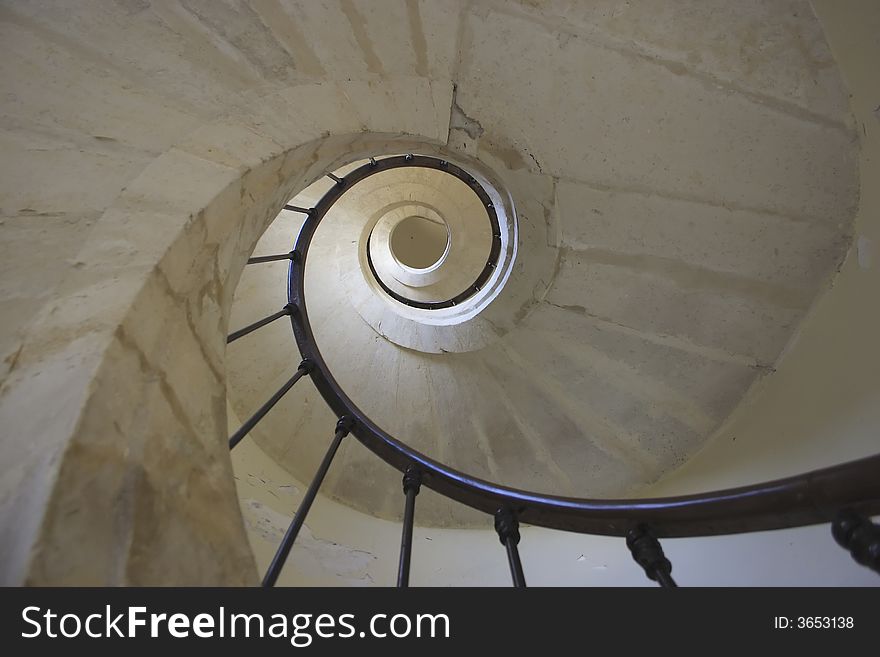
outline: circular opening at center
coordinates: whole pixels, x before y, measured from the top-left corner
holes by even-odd
[[[389,237],[391,252],[401,265],[415,269],[426,269],[436,264],[443,256],[447,249],[449,238],[449,233],[446,224],[434,219],[418,216],[411,216],[402,220],[393,228]]]

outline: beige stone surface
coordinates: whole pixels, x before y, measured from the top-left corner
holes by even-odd
[[[277,309],[284,281],[256,287],[241,275],[246,259],[283,204],[327,171],[377,153],[444,152],[483,167],[517,214],[517,257],[501,294],[460,332],[437,326],[412,334],[413,344],[481,344],[475,352],[441,354],[402,349],[377,333],[342,297],[315,316],[315,327],[364,409],[419,448],[471,473],[538,490],[600,495],[629,494],[685,462],[721,425],[756,380],[767,405],[747,430],[757,448],[727,462],[743,467],[759,459],[768,475],[788,469],[770,458],[780,420],[771,401],[815,409],[803,415],[856,454],[871,448],[873,314],[862,314],[874,289],[869,250],[873,243],[870,153],[857,160],[858,149],[874,149],[876,94],[864,69],[877,10],[865,1],[848,15],[823,2],[818,22],[807,3],[664,2],[652,9],[635,3],[260,0],[253,2],[67,2],[43,0],[0,6],[0,243],[4,260],[0,282],[0,565],[4,584],[254,584],[258,576],[239,505],[226,444],[226,387],[231,379],[236,414],[260,404],[299,361],[280,323],[253,337],[261,351],[225,350],[225,334],[248,317],[233,306],[235,290],[259,290],[250,301]],[[297,476],[314,469],[334,418],[305,383],[267,418],[262,446]],[[387,519],[399,514],[399,477],[352,440],[327,482],[327,493]],[[772,384],[788,345],[794,367],[777,381],[854,381],[789,399]],[[478,519],[426,495],[421,521],[441,525],[472,525]],[[864,401],[852,426],[841,420],[846,404],[819,404],[844,394]],[[712,442],[694,466],[698,481],[716,481]],[[800,464],[829,462],[827,443],[817,438]],[[778,448],[798,452],[802,425],[789,426]],[[862,255],[850,253],[835,287],[828,287],[856,235]],[[849,71],[856,121],[835,58]],[[861,165],[861,216],[854,224]],[[845,358],[823,349],[839,341]],[[801,340],[789,346],[806,316]]]
[[[718,486],[739,486],[771,477],[784,476],[876,454],[880,445],[880,352],[877,348],[877,337],[880,333],[880,306],[875,303],[880,277],[877,260],[871,255],[880,238],[880,188],[873,182],[880,179],[880,122],[876,113],[880,84],[872,63],[880,54],[875,36],[880,26],[880,13],[872,3],[859,3],[851,12],[842,10],[838,2],[815,3],[834,54],[853,93],[852,109],[862,132],[860,166],[862,189],[859,212],[852,230],[859,237],[850,244],[844,261],[830,291],[814,304],[773,375],[757,384],[710,441],[685,466],[663,478],[650,490],[663,495]]]

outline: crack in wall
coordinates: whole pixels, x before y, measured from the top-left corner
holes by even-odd
[[[457,102],[457,93],[458,89],[457,84],[453,83],[453,89],[450,116],[449,130],[462,130],[472,139],[478,139],[483,135],[484,130],[480,122],[466,114]]]

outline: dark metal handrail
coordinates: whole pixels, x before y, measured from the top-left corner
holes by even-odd
[[[395,439],[375,424],[343,391],[331,373],[318,348],[309,320],[304,294],[304,275],[310,243],[321,220],[347,189],[375,172],[396,167],[418,166],[439,169],[442,162],[429,156],[393,157],[360,167],[344,177],[345,184],[332,187],[309,213],[297,237],[294,250],[298,255],[289,266],[288,293],[293,331],[302,356],[314,365],[311,378],[319,392],[338,417],[351,416],[355,421],[352,434],[379,457],[403,473],[412,465],[421,471],[423,484],[438,493],[493,516],[498,509],[506,506],[516,511],[521,522],[570,531],[623,537],[635,524],[648,524],[657,537],[702,536],[784,528],[831,521],[841,507],[848,507],[868,515],[880,512],[880,455],[784,479],[737,488],[669,498],[611,500],[568,498],[515,489],[482,480],[439,463]]]
[[[467,185],[476,195],[486,211],[492,235],[492,240],[487,260],[474,281],[458,294],[446,299],[435,301],[423,301],[412,299],[398,293],[388,286],[375,269],[370,248],[371,232],[367,240],[366,259],[371,273],[374,279],[386,294],[398,302],[411,307],[428,310],[437,310],[455,306],[465,301],[480,291],[487,283],[495,272],[501,253],[501,232],[496,210],[488,194],[475,178],[459,167],[446,161],[433,158],[419,158],[417,165],[415,156],[409,155],[400,160],[394,157],[372,162],[361,168],[367,176],[401,166],[439,169],[457,178]],[[332,177],[340,187],[349,186],[364,179],[360,177],[350,180],[350,174],[344,178]]]
[[[369,243],[372,238],[372,231],[368,239],[366,255],[368,265],[373,277],[385,293],[395,300],[405,305],[421,309],[434,310],[452,307],[464,302],[482,289],[490,278],[495,270],[501,250],[501,238],[499,233],[494,233],[489,259],[473,283],[453,297],[440,301],[422,301],[409,298],[396,292],[386,284],[376,271],[369,248]],[[492,224],[497,227],[497,220]]]
[[[850,549],[859,562],[880,569],[866,554],[880,550],[880,532],[865,517],[880,513],[880,454],[782,479],[741,487],[674,497],[638,499],[591,499],[562,497],[512,488],[479,479],[435,461],[399,441],[377,426],[342,390],[323,359],[310,324],[304,294],[304,276],[310,243],[323,217],[348,188],[377,172],[399,167],[439,168],[474,185],[476,181],[461,169],[434,157],[407,155],[374,160],[339,179],[313,209],[284,207],[308,214],[291,253],[288,277],[288,308],[296,342],[316,389],[351,434],[380,458],[402,472],[418,473],[418,481],[437,493],[495,517],[499,537],[507,549],[514,586],[526,585],[517,549],[519,522],[560,530],[599,535],[625,537],[635,560],[643,567],[650,578],[665,586],[676,586],[657,538],[720,535],[787,528],[833,521],[838,542]],[[338,426],[336,437],[267,574],[268,584],[274,582],[342,437]],[[407,489],[407,501],[398,584],[404,586],[408,581],[415,485]]]

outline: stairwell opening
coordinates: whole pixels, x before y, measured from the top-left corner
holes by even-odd
[[[417,166],[408,166],[413,161],[408,155],[382,160],[387,169],[356,182],[352,190],[356,200],[344,211],[354,215],[369,229],[364,246],[368,270],[363,274],[378,285],[375,293],[397,305],[427,312],[420,318],[430,323],[431,316],[439,311],[468,304],[493,278],[501,252],[501,231],[496,210],[484,187],[467,171],[438,158],[420,157]]]
[[[398,264],[413,270],[425,270],[434,268],[440,265],[448,253],[449,245],[449,229],[445,221],[439,221],[423,216],[414,215],[407,217],[397,224],[391,232],[389,238],[389,246]]]
[[[409,349],[432,353],[477,350],[498,336],[491,324],[473,324],[501,294],[512,274],[518,251],[518,223],[512,199],[498,175],[483,164],[463,158],[446,159],[446,154],[400,154],[361,158],[327,172],[326,176],[288,201],[291,207],[318,207],[320,217],[310,219],[315,225],[311,250],[321,258],[307,257],[304,277],[308,300],[320,299],[337,307],[350,306],[382,338]]]

